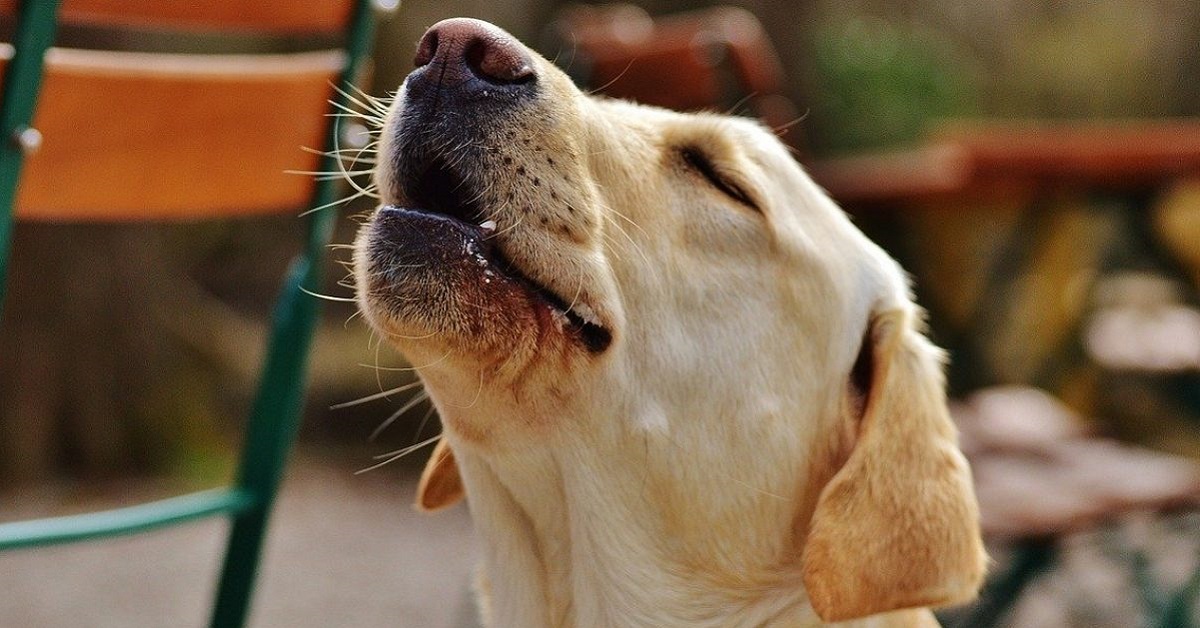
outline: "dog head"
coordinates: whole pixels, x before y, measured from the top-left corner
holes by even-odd
[[[820,617],[836,621],[895,609],[959,602],[975,594],[984,563],[969,473],[946,410],[939,352],[925,340],[902,270],[864,236],[807,176],[770,131],[747,119],[707,114],[684,114],[584,95],[555,67],[491,24],[460,19],[436,24],[419,43],[415,70],[402,85],[381,129],[376,183],[383,202],[356,239],[355,264],[361,309],[372,325],[413,362],[438,408],[454,446],[486,459],[545,449],[588,447],[605,452],[614,477],[636,465],[655,496],[656,521],[696,519],[698,526],[749,519],[778,533],[761,550],[793,565]],[[443,440],[422,477],[419,503],[430,510],[455,501],[463,491],[451,448]]]

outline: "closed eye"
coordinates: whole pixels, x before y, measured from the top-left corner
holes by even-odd
[[[683,160],[694,170],[702,176],[715,188],[727,196],[741,204],[761,214],[761,209],[744,189],[718,170],[704,153],[693,147],[686,147],[679,150]]]

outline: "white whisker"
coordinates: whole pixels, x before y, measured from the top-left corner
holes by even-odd
[[[331,405],[329,409],[334,410],[341,409],[358,405],[390,396],[394,394],[408,390],[421,385],[421,381],[416,381],[397,387],[379,392],[350,401]]]
[[[418,440],[429,419],[431,418],[435,411],[435,408],[431,405],[430,407],[423,416],[414,435],[414,440]]]
[[[335,302],[342,302],[355,303],[357,299],[350,297],[338,297],[317,293],[300,286],[300,290],[307,295],[322,299],[323,300]]]
[[[403,457],[413,452],[436,442],[442,438],[441,433],[435,436],[410,446],[379,456],[375,458],[387,457],[383,461],[355,472],[356,475],[368,472],[377,469]]]
[[[346,182],[360,193],[365,196],[377,197],[372,190],[367,189],[357,183],[352,176],[350,176],[342,160],[339,158],[335,160],[338,167]],[[340,133],[336,132],[333,135],[335,151],[340,150],[339,143]]]
[[[372,195],[361,192],[357,192],[355,193],[343,198],[305,211],[300,214],[301,217],[326,209],[351,202],[355,199]]]
[[[475,396],[469,404],[465,406],[460,406],[450,403],[456,407],[466,409],[474,407],[478,402],[481,396],[482,390],[484,386],[484,373],[481,369],[479,373],[479,384]]]
[[[409,410],[429,398],[427,392],[423,390],[416,394],[398,410],[391,415],[376,428],[367,439],[373,441],[388,427]]]

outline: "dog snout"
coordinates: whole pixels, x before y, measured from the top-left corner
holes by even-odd
[[[474,90],[485,90],[489,88],[530,84],[536,77],[532,56],[524,46],[501,29],[483,21],[465,18],[455,18],[441,21],[429,28],[419,42],[414,62],[418,70],[414,74],[418,81],[448,87],[457,85]]]

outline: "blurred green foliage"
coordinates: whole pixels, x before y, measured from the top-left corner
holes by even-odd
[[[846,21],[819,26],[813,37],[815,75],[818,83],[809,101],[815,117],[823,122],[825,129],[812,135],[815,150],[825,153],[840,153],[912,143],[920,138],[930,120],[979,114],[979,82],[977,73],[966,56],[956,51],[951,41],[933,31],[918,27],[904,27],[878,19],[852,17]]]

